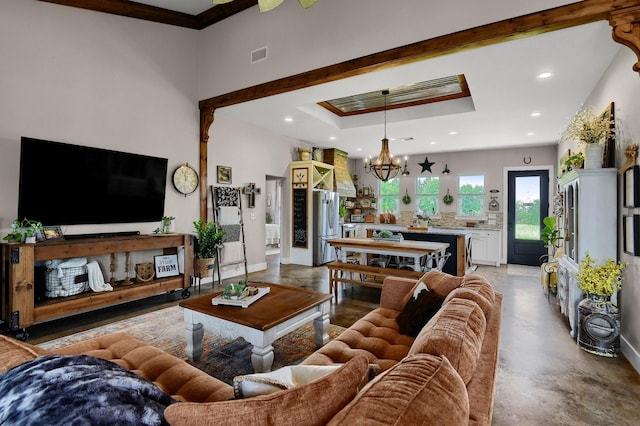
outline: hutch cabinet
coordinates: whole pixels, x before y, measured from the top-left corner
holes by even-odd
[[[578,304],[585,296],[579,288],[575,276],[586,253],[599,262],[603,262],[608,258],[616,260],[617,254],[617,171],[614,167],[603,169],[574,169],[559,178],[560,190],[563,195],[563,211],[562,222],[565,236],[564,245],[564,255],[559,259],[558,274],[558,302],[561,312],[568,317],[573,338],[577,338],[577,326]]]

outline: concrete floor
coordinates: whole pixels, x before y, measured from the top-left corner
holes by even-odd
[[[560,312],[553,297],[548,300],[539,283],[539,268],[515,265],[497,267],[479,266],[476,273],[485,276],[504,297],[500,349],[500,359],[497,377],[493,421],[493,425],[640,425],[640,376],[624,357],[604,358],[583,351],[570,336],[568,320]],[[34,326],[30,330],[30,343],[37,343],[174,304],[181,300],[177,292],[44,324]],[[326,267],[307,267],[295,265],[280,265],[278,255],[268,256],[268,270],[250,274],[249,280],[275,282],[328,292],[328,276]],[[348,286],[331,306],[331,323],[347,327],[378,305],[380,289]],[[220,288],[207,283],[200,288],[200,295]],[[199,294],[197,289],[192,289],[195,296]],[[223,283],[239,280],[236,278]]]

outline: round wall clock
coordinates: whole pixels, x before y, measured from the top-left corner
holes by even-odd
[[[191,167],[188,163],[186,163],[176,168],[173,173],[172,178],[173,185],[177,191],[185,195],[193,193],[197,189],[199,182],[199,178],[198,174],[195,169]]]

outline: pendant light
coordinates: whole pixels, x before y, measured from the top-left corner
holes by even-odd
[[[384,97],[384,136],[380,153],[377,159],[373,163],[370,156],[367,163],[366,159],[364,168],[366,173],[373,173],[375,177],[384,182],[385,182],[397,176],[401,168],[399,160],[393,161],[393,155],[389,152],[388,141],[386,131],[387,94],[389,94],[389,90],[385,90],[381,92]]]

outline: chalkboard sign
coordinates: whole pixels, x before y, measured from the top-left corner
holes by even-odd
[[[298,188],[293,190],[293,201],[292,240],[293,238],[292,247],[307,247],[307,188]]]

